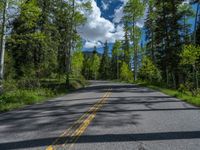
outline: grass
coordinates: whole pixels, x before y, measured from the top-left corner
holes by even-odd
[[[55,96],[55,95],[51,90],[47,89],[43,89],[27,90],[20,90],[19,88],[19,90],[7,92],[1,95],[0,98],[0,111],[3,112],[15,109],[20,108],[27,105],[38,103],[45,101],[48,98]]]
[[[9,87],[4,93],[0,95],[0,112],[4,112],[16,109],[22,108],[28,105],[34,104],[41,103],[51,98],[52,98],[66,94],[70,91],[78,89],[84,87],[87,83],[88,82],[78,79],[71,79],[70,82],[71,87],[70,89],[66,89],[64,82],[62,82],[55,80],[42,80],[41,83],[41,87],[32,89],[20,88],[22,89],[16,88],[18,87],[13,85],[16,83],[7,83],[7,87]]]
[[[175,89],[171,89],[163,87],[152,85],[141,83],[143,84],[139,84],[139,85],[147,87],[161,92],[170,96],[175,97],[186,102],[196,106],[200,106],[200,96],[195,96],[197,97],[192,96],[192,94],[188,91],[184,93],[180,93],[179,91]]]

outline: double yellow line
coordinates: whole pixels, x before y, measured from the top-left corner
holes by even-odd
[[[102,107],[106,102],[107,100],[111,95],[111,89],[112,91],[111,87],[98,102],[94,105],[78,119],[75,123],[62,134],[52,143],[53,144],[49,146],[45,149],[48,150],[55,150],[62,147],[64,149],[71,149],[80,137],[83,134],[90,124],[94,119],[96,115],[96,114]],[[68,138],[67,139],[64,143],[63,142],[62,142],[64,138]],[[58,144],[60,143],[63,143],[62,145]]]

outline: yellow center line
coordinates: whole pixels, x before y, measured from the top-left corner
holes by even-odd
[[[95,118],[98,110],[100,110],[100,108],[104,105],[100,104],[102,105],[99,105],[99,107],[95,109],[95,111],[91,114],[89,115],[87,119],[83,122],[82,126],[80,126],[79,130],[78,128],[75,134],[73,135],[75,138],[72,144],[70,145],[69,150],[73,148],[74,145],[80,137],[86,130],[90,124]],[[105,104],[105,102],[109,97],[110,97],[111,93],[109,93],[107,97],[103,100]]]
[[[49,146],[45,149],[48,150],[56,150],[56,146],[53,145],[58,145],[59,139],[60,141],[63,137],[67,136],[66,137],[70,135],[71,134],[72,134],[71,136],[72,138],[73,136],[76,132],[80,133],[80,129],[81,130],[83,130],[83,132],[81,132],[81,135],[87,127],[93,119],[89,119],[91,114],[95,114],[93,113],[98,110],[98,108],[102,106],[102,104],[105,100],[104,99],[108,98],[110,96],[110,92],[106,92],[108,93],[105,93],[101,99],[86,112],[69,128],[55,140],[52,144],[52,145]],[[84,130],[83,129],[84,125],[83,127],[85,121],[88,122],[88,119],[91,120],[88,124]],[[71,130],[77,126],[77,127],[80,126],[74,133],[73,130]],[[84,121],[83,119],[89,114],[90,114]],[[112,89],[107,90],[109,91]],[[68,140],[67,141],[68,143]]]

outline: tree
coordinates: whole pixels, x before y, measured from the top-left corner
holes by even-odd
[[[113,46],[112,54],[111,65],[111,75],[113,79],[119,79],[120,65],[120,56],[122,52],[121,47],[121,42],[119,41],[115,41],[114,45]]]
[[[131,70],[130,72],[128,65],[124,62],[122,62],[122,65],[120,71],[120,79],[123,81],[132,82],[133,80],[133,74]]]
[[[69,87],[69,81],[71,70],[71,54],[74,49],[76,43],[79,38],[79,36],[77,34],[76,27],[84,23],[86,20],[85,16],[81,13],[80,12],[81,9],[88,10],[90,9],[90,4],[91,3],[87,2],[80,4],[80,3],[75,1],[75,0],[70,1],[66,1],[62,0],[57,2],[56,11],[56,24],[58,28],[58,31],[60,35],[60,43],[58,55],[59,65],[60,65],[59,68],[60,68],[59,72],[67,74],[66,75],[66,86]]]
[[[155,34],[156,24],[156,20],[157,14],[155,12],[155,0],[149,0],[148,2],[149,10],[148,8],[148,13],[145,23],[145,29],[147,44],[146,43],[147,47],[147,51],[146,52],[148,56],[150,56],[154,63],[156,62],[156,58],[155,43]]]
[[[90,62],[91,66],[92,78],[96,80],[97,80],[99,74],[100,60],[100,59],[97,53],[96,48],[95,46],[91,60],[91,64]]]
[[[124,9],[125,17],[124,15],[124,20],[127,21],[127,22],[129,26],[129,31],[131,34],[131,40],[133,44],[134,58],[134,78],[135,82],[137,80],[138,62],[138,44],[141,36],[140,29],[136,26],[136,22],[143,16],[144,12],[145,6],[142,1],[138,0],[128,0],[128,1]]]
[[[72,70],[72,75],[75,77],[79,77],[81,74],[83,68],[83,64],[84,58],[83,54],[81,50],[78,50],[74,52],[72,56],[72,60],[71,64]]]
[[[142,80],[147,81],[151,83],[157,83],[161,81],[161,74],[160,72],[153,62],[149,57],[145,56],[142,61],[142,66],[139,70],[139,76]]]
[[[155,21],[156,25],[155,32],[155,44],[157,65],[162,71],[162,75],[168,86],[173,86],[174,88],[178,87],[182,75],[181,71],[179,67],[179,63],[180,59],[179,54],[180,54],[182,45],[181,38],[180,34],[182,30],[181,22],[182,16],[179,12],[178,7],[182,4],[182,0],[173,1],[169,0],[162,0],[160,1],[156,0],[155,5],[155,12],[157,15],[157,17]]]
[[[5,50],[6,38],[6,30],[7,14],[8,4],[8,0],[4,0],[1,4],[0,2],[1,8],[0,8],[2,11],[2,19],[3,17],[1,29],[0,46],[0,81],[1,83],[3,79],[4,69]]]
[[[181,58],[181,65],[188,65],[192,66],[194,74],[194,82],[196,86],[196,89],[200,88],[199,87],[198,72],[200,68],[200,47],[191,45],[186,45],[188,46],[185,46],[180,56]]]
[[[190,19],[195,16],[193,9],[191,5],[185,3],[183,4],[182,4],[178,6],[178,10],[181,16],[182,16],[181,20],[182,22],[181,26],[182,24],[182,35],[183,43],[185,44],[189,44],[191,41],[191,27],[192,25],[188,23],[189,19]]]
[[[130,64],[131,59],[130,48],[130,43],[129,45],[130,42],[128,28],[128,23],[127,20],[124,24],[124,32],[125,30],[124,40],[122,44],[122,45],[124,52],[124,61],[127,62],[125,63],[129,65],[129,68],[131,68],[131,62]]]
[[[109,56],[108,52],[109,54],[109,49],[107,41],[106,41],[104,45],[104,50],[100,65],[99,72],[101,80],[102,79],[109,79],[110,77],[110,61]]]
[[[32,77],[38,77],[40,73],[41,66],[43,63],[43,56],[44,52],[42,51],[41,51],[40,47],[44,47],[42,46],[45,45],[45,36],[42,32],[38,30],[38,22],[40,18],[41,12],[41,10],[37,4],[37,0],[31,0],[24,3],[20,6],[21,11],[19,17],[14,20],[13,25],[13,29],[11,34],[11,38],[9,41],[9,48],[13,57],[14,61],[14,66],[17,79],[18,78],[27,76]]]

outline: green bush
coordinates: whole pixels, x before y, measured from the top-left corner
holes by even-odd
[[[152,83],[157,83],[161,82],[162,78],[161,73],[158,68],[157,68],[149,57],[144,57],[142,61],[142,66],[139,70],[139,78],[145,81]]]
[[[185,85],[184,84],[180,84],[179,89],[178,87],[178,92],[182,94],[186,94],[187,89]]]
[[[40,81],[37,79],[30,79],[24,78],[20,80],[17,82],[17,84],[18,88],[23,89],[34,89],[42,87],[41,86]]]
[[[131,70],[130,72],[128,65],[124,62],[123,61],[120,71],[120,79],[123,81],[132,82],[133,80],[133,74]]]

